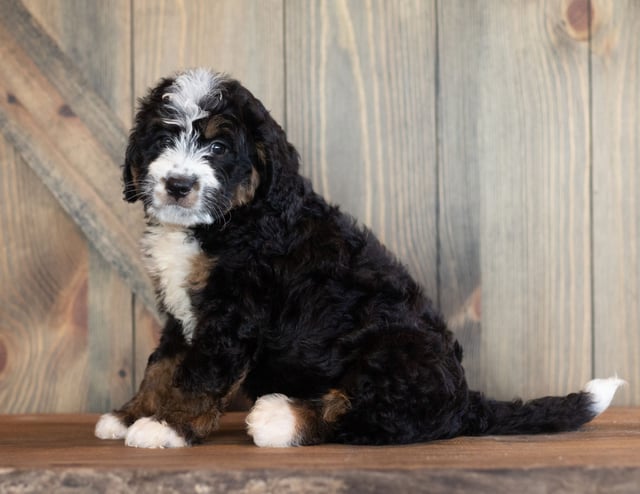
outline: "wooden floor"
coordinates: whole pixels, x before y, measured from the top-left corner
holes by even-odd
[[[0,416],[0,492],[191,492],[206,493],[229,492],[296,492],[492,492],[597,492],[640,493],[640,408],[617,408],[609,411],[579,432],[554,435],[466,438],[415,445],[387,447],[361,447],[333,445],[285,449],[261,449],[254,446],[244,432],[242,413],[231,413],[223,419],[222,428],[204,445],[178,450],[145,450],[125,447],[122,441],[102,441],[93,437],[93,428],[97,415],[36,415]]]

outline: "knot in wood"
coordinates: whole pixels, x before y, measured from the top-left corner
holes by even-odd
[[[574,39],[580,41],[585,41],[589,39],[591,28],[593,24],[595,13],[593,6],[590,0],[569,0],[564,11],[565,24],[568,34]]]

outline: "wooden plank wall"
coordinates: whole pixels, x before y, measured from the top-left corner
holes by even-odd
[[[499,398],[570,392],[595,375],[619,374],[630,381],[615,403],[640,405],[640,151],[638,141],[640,106],[640,5],[631,0],[565,0],[525,2],[443,0],[189,0],[23,0],[23,4],[127,128],[131,123],[136,98],[160,77],[184,67],[207,65],[241,78],[283,124],[302,156],[304,173],[312,178],[316,189],[367,224],[405,262],[446,315],[465,348],[465,361],[471,384]],[[146,359],[157,339],[158,323],[112,266],[85,237],[8,138],[0,136],[0,247],[0,412],[104,411],[122,403],[139,383]],[[15,0],[0,0],[0,8],[15,8]]]
[[[601,16],[592,37],[592,147],[593,185],[592,189],[593,235],[594,370],[600,375],[617,371],[628,376],[630,387],[622,399],[627,403],[640,404],[640,146],[638,118],[640,114],[640,40],[640,4],[632,0],[611,2],[598,0],[593,4]]]

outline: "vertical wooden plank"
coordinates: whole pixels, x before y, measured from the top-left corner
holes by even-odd
[[[0,409],[2,413],[47,412],[72,412],[85,409],[88,384],[87,375],[87,278],[88,260],[87,247],[82,235],[46,188],[16,153],[13,147],[0,135],[0,190],[4,203],[0,210],[0,244],[2,251],[0,258],[0,389]]]
[[[287,127],[290,139],[301,153],[304,173],[312,179],[316,190],[370,227],[408,267],[434,299],[437,292],[436,168],[434,88],[435,32],[434,2],[416,1],[348,1],[324,2],[286,1],[286,11]]]
[[[24,5],[71,59],[92,84],[94,89],[120,118],[125,126],[130,126],[132,113],[131,76],[131,29],[130,0],[101,0],[97,2],[88,2],[81,0],[22,0]]]
[[[203,66],[227,73],[243,82],[270,110],[277,120],[281,121],[284,114],[284,80],[282,22],[283,17],[282,0],[192,0],[187,2],[176,0],[134,0],[134,23],[135,38],[134,67],[135,79],[134,84],[136,97],[140,96],[161,77],[165,77],[185,68]]]
[[[133,296],[128,287],[113,269],[94,248],[89,248],[90,269],[89,274],[89,317],[88,321],[89,333],[88,349],[89,359],[89,385],[86,412],[105,412],[121,406],[130,398],[134,390],[133,333]]]
[[[477,76],[485,62],[479,54],[478,42],[486,29],[486,5],[480,2],[460,2],[440,1],[438,5],[438,127],[439,185],[440,301],[441,309],[464,349],[464,364],[469,385],[476,390],[482,383],[483,364],[489,366],[490,362],[480,362],[480,350],[482,334],[481,312],[480,219],[480,166],[478,150],[479,90]]]
[[[130,68],[131,57],[130,23],[130,0],[111,0],[100,2],[87,2],[83,0],[28,0],[24,3],[57,43],[75,62],[92,84],[94,89],[109,105],[127,127],[131,124],[132,104]],[[131,291],[96,250],[89,245],[88,297],[88,367],[87,371],[89,382],[86,411],[103,412],[120,405],[129,398],[133,390],[133,328]],[[121,197],[114,197],[113,201],[120,201]]]
[[[281,0],[225,0],[213,2],[205,0],[196,0],[185,2],[174,0],[134,0],[134,84],[136,97],[140,96],[159,79],[182,69],[197,66],[206,66],[229,74],[243,82],[265,105],[281,123],[284,115],[284,72],[282,24],[283,9]],[[136,309],[136,380],[141,380],[148,356],[157,343],[158,329],[156,321]]]
[[[640,5],[634,1],[617,1],[593,0],[592,71],[593,87],[593,210],[595,333],[594,349],[596,374],[605,376],[616,373],[629,380],[629,386],[621,390],[614,404],[640,405],[640,286],[640,145],[638,137],[640,106]]]
[[[481,358],[485,372],[483,389],[499,399],[576,391],[591,377],[591,335],[589,115],[588,42],[587,2],[554,1],[550,2],[497,2],[481,12],[484,28],[475,40],[468,40],[481,62],[477,75],[478,95],[478,160],[480,168],[480,212],[481,274],[483,289]]]
[[[144,376],[144,372],[150,355],[156,347],[160,338],[163,322],[157,320],[143,305],[137,301],[134,305],[134,322],[135,326],[134,339],[133,367],[134,377],[134,388],[138,388]]]

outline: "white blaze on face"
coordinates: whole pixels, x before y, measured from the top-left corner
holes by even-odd
[[[207,196],[211,197],[212,193],[221,186],[206,158],[207,150],[199,146],[196,133],[193,128],[193,122],[210,114],[201,107],[203,99],[219,97],[219,85],[226,77],[204,69],[195,69],[179,75],[163,96],[166,105],[170,111],[170,116],[164,119],[166,124],[179,127],[180,131],[159,156],[149,167],[147,185],[151,201],[148,212],[161,222],[186,226],[212,223],[214,219],[211,210],[211,204],[207,204]],[[168,194],[165,185],[169,177],[179,178],[184,177],[196,180],[193,188],[187,196],[177,201]]]
[[[182,131],[176,138],[149,167],[148,176],[148,182],[152,188],[151,193],[152,200],[149,210],[156,218],[162,222],[188,226],[197,223],[211,223],[213,218],[206,202],[206,196],[220,187],[220,183],[206,158],[206,150],[198,146],[196,139]],[[196,180],[193,190],[179,203],[169,196],[165,188],[166,180],[170,177],[190,177]]]

